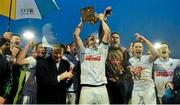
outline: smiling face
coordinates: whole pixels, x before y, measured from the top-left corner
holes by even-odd
[[[47,50],[46,52],[46,48],[41,44],[43,43],[40,43],[36,45],[36,53],[39,58],[44,58],[46,54]]]
[[[168,58],[169,57],[170,51],[169,46],[166,44],[161,44],[160,48],[158,49],[159,55],[160,57],[164,58]]]
[[[112,34],[111,37],[111,43],[112,47],[119,47],[120,43],[120,39],[119,35],[115,33],[116,34]]]
[[[52,57],[56,63],[60,62],[64,53],[64,49],[63,46],[62,46],[56,45],[58,46],[53,46],[51,54]]]
[[[139,57],[141,57],[143,52],[143,44],[140,42],[134,42],[132,49],[133,51],[134,56]]]

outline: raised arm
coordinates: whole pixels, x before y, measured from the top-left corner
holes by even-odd
[[[105,22],[107,21],[107,17],[109,17],[110,16],[112,11],[112,7],[110,6],[108,7],[104,10]],[[100,24],[99,29],[99,42],[102,42],[102,38],[104,33],[102,28],[102,24]]]
[[[99,16],[99,20],[100,20],[102,25],[103,33],[104,34],[102,40],[104,43],[109,43],[110,37],[110,32],[111,34],[109,27],[104,20],[104,14],[100,14]]]
[[[29,63],[29,62],[25,60],[25,58],[29,50],[32,46],[34,42],[33,40],[29,40],[28,44],[26,45],[25,46],[23,49],[18,55],[16,63],[20,65],[24,65]]]
[[[151,61],[157,60],[155,59],[159,57],[159,56],[157,51],[154,47],[152,43],[147,39],[138,33],[135,34],[136,39],[147,45],[151,53],[149,59]]]
[[[83,26],[82,18],[79,24],[76,28],[74,32],[74,41],[78,48],[83,46],[83,44],[81,39],[79,35]]]

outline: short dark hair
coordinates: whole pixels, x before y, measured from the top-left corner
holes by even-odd
[[[140,41],[133,41],[132,43],[132,47],[137,43],[143,43]]]
[[[44,44],[41,42],[39,42],[35,44],[32,46],[32,50],[33,49],[37,50],[39,45]],[[47,47],[43,47],[45,48],[45,51],[47,51]]]
[[[39,45],[44,44],[41,42],[39,42],[35,44],[36,48],[37,49]]]
[[[35,48],[37,51],[38,46],[43,43],[41,42],[37,42],[39,43],[34,44],[32,47],[33,50]]]
[[[14,34],[13,32],[12,36],[15,36],[20,37],[20,35],[18,34]]]
[[[111,35],[115,34],[120,35],[118,32],[112,32]]]

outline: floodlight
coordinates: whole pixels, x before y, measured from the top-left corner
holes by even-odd
[[[27,39],[29,40],[34,38],[34,33],[30,31],[27,31],[23,33],[23,36]]]

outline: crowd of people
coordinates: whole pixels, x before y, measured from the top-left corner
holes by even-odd
[[[176,59],[170,58],[170,49],[167,43],[162,43],[160,48],[156,49],[148,39],[138,33],[135,34],[136,41],[132,42],[129,48],[127,49],[121,46],[119,33],[115,32],[111,32],[107,22],[107,15],[103,14],[99,14],[97,18],[100,23],[101,31],[101,37],[100,42],[97,42],[97,37],[93,34],[87,37],[86,44],[80,39],[80,33],[83,28],[83,23],[82,18],[76,28],[73,35],[74,41],[68,45],[65,45],[61,43],[53,43],[49,53],[42,42],[35,43],[33,39],[28,41],[24,48],[20,48],[21,40],[20,36],[11,32],[5,32],[0,39],[0,104],[75,104],[176,104],[180,103],[180,60]],[[144,54],[144,45],[148,46],[149,52]],[[20,76],[23,81],[21,88],[20,85]],[[22,79],[22,71],[26,72],[25,75]],[[14,99],[18,95],[17,101]]]

